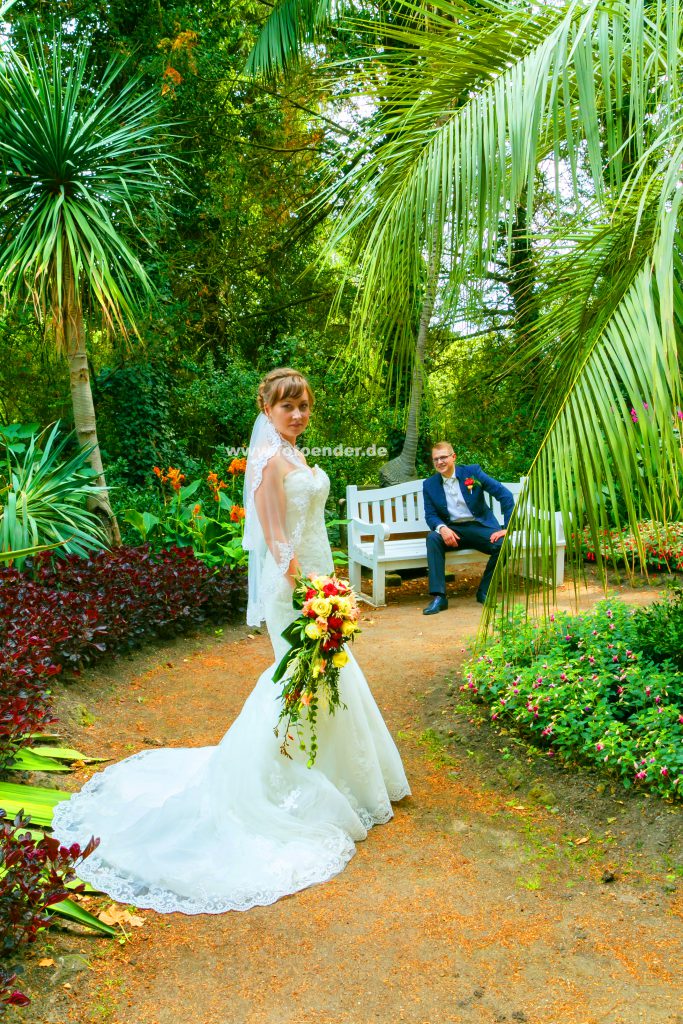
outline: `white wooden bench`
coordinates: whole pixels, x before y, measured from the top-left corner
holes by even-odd
[[[429,531],[424,515],[422,480],[415,480],[388,487],[360,490],[356,485],[349,485],[346,490],[346,515],[348,519],[348,568],[350,582],[359,597],[376,607],[385,605],[385,572],[427,567],[426,536]],[[561,512],[555,512],[555,542],[556,546],[555,583],[560,586],[564,579],[565,540]],[[489,555],[475,550],[458,548],[446,551],[446,568],[471,563],[487,563]],[[361,568],[364,566],[372,570],[372,596],[361,590]],[[525,481],[523,477],[519,482],[503,483],[517,501]],[[486,498],[497,520],[502,524],[503,518],[498,501],[486,493]]]

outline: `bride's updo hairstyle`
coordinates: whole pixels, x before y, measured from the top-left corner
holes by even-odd
[[[308,382],[302,374],[291,368],[285,367],[270,371],[263,379],[259,386],[257,400],[259,408],[264,413],[266,405],[271,406],[284,399],[299,398],[306,392],[312,407],[314,403],[314,395]]]

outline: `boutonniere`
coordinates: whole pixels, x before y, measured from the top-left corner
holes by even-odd
[[[479,482],[472,477],[468,477],[464,480],[464,484],[467,488],[470,494],[472,493],[474,486]]]

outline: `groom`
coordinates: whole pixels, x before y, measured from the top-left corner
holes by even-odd
[[[484,603],[514,505],[514,499],[510,491],[499,482],[485,474],[479,465],[456,466],[456,458],[451,443],[438,441],[432,448],[432,459],[436,473],[423,481],[423,493],[425,518],[430,530],[426,540],[431,602],[423,610],[423,614],[434,614],[447,609],[445,577],[445,555],[448,548],[472,548],[490,555],[476,595],[477,602]],[[485,500],[484,490],[500,501],[505,527],[500,526]]]

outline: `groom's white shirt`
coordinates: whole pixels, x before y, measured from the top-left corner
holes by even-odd
[[[475,521],[463,495],[461,486],[454,471],[452,477],[442,477],[447,508],[451,521],[456,522],[468,522]],[[447,525],[440,522],[435,529],[439,532]]]

